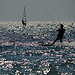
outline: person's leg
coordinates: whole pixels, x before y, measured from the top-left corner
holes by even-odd
[[[58,38],[56,38],[52,44],[52,45],[58,40],[60,39]]]
[[[62,49],[62,38],[60,38],[61,46]]]
[[[60,38],[60,42],[62,43],[62,38]]]

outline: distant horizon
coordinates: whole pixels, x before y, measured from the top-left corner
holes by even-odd
[[[62,21],[49,21],[45,20],[42,20],[38,21],[26,21],[29,22],[75,22],[73,21],[68,21],[70,20],[66,21],[68,20]],[[12,20],[8,21],[9,20],[3,21],[4,20],[0,21],[1,22],[22,22],[18,20],[19,21],[15,20],[16,21]]]
[[[53,21],[51,20],[26,20],[29,21]],[[75,21],[74,19],[72,20],[62,20],[58,19],[60,20],[52,20],[55,21]],[[0,20],[1,21],[22,21],[22,17],[21,20]]]

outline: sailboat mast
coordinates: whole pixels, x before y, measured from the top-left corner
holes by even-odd
[[[24,8],[23,16],[22,20],[22,24],[25,25],[26,25],[26,15],[25,6]]]
[[[26,15],[25,6],[24,8],[23,17],[25,20],[26,23]]]

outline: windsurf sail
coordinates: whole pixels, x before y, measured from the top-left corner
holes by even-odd
[[[26,15],[25,6],[24,8],[23,16],[22,20],[22,24],[25,25],[26,25]]]

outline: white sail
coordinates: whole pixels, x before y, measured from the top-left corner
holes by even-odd
[[[22,20],[22,24],[25,25],[26,25],[26,15],[25,6],[24,8],[23,16]]]

